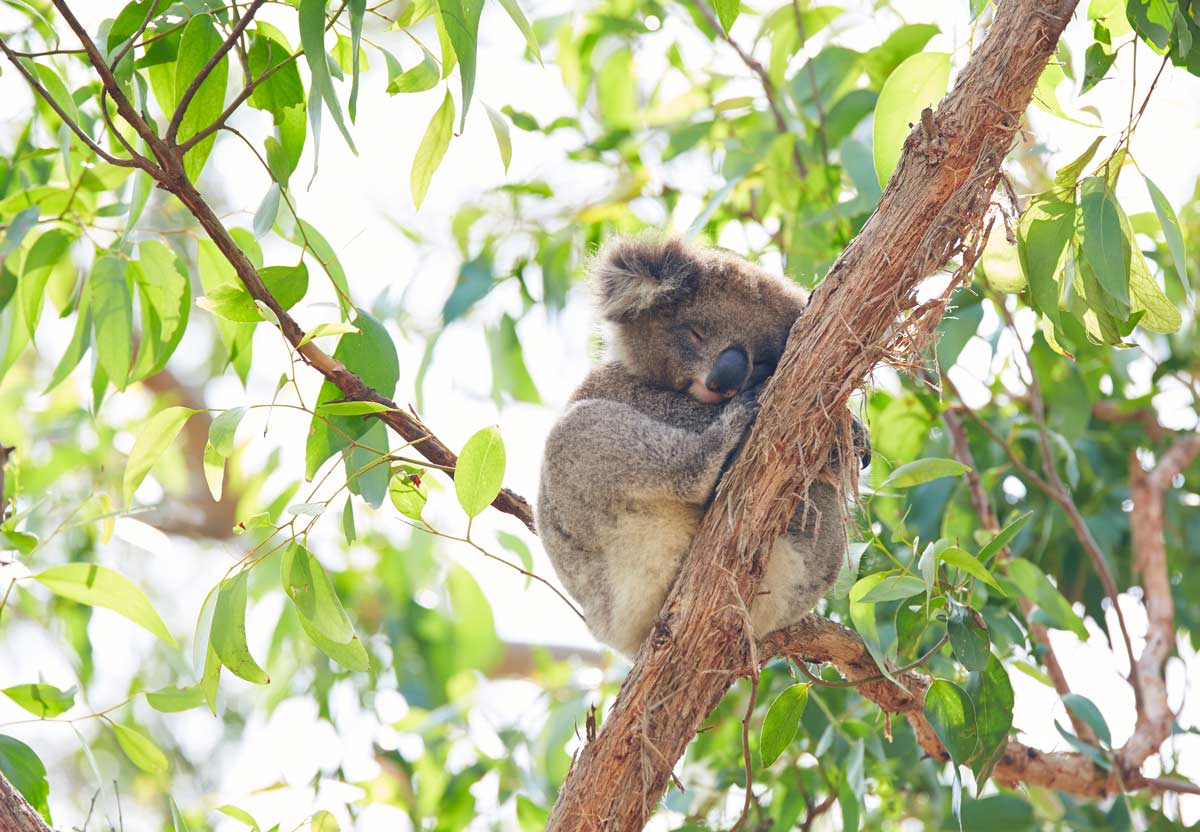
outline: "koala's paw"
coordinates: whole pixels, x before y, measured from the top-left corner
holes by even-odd
[[[747,432],[757,416],[760,408],[758,400],[759,387],[748,390],[740,392],[725,405],[721,415],[721,422],[727,431],[739,440]]]

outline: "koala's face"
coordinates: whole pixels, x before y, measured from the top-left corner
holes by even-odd
[[[678,240],[650,240],[635,237],[610,244],[600,256],[594,272],[602,313],[613,325],[614,355],[634,374],[658,386],[686,393],[701,402],[718,403],[766,379],[774,370],[782,354],[790,328],[805,305],[804,291],[787,280],[773,275],[740,258],[723,252],[690,247]]]

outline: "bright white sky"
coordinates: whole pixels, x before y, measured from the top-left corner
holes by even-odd
[[[367,308],[381,294],[400,297],[415,320],[433,329],[457,273],[457,256],[449,234],[449,214],[491,186],[531,178],[545,178],[567,202],[583,202],[605,192],[611,174],[598,165],[588,176],[563,161],[561,142],[513,129],[513,163],[506,178],[484,108],[511,104],[543,119],[570,109],[554,65],[542,68],[522,60],[520,37],[497,4],[488,4],[481,29],[480,71],[465,134],[455,138],[419,214],[408,194],[409,166],[424,128],[444,93],[441,88],[416,96],[387,97],[383,62],[374,57],[361,86],[355,157],[328,123],[321,146],[320,173],[307,192],[302,188],[313,166],[308,152],[293,180],[298,208],[337,248],[357,302]],[[541,445],[557,411],[587,370],[593,325],[582,291],[556,321],[531,313],[519,327],[529,367],[547,406],[511,405],[497,411],[492,402],[481,322],[520,308],[516,294],[499,290],[467,320],[453,325],[443,337],[426,383],[423,418],[452,449],[483,425],[499,424],[508,449],[507,485],[530,498],[535,497]],[[284,789],[248,797],[249,792],[281,780],[300,787],[341,752],[351,778],[374,776],[369,744],[409,742],[385,726],[404,712],[400,696],[381,696],[377,714],[360,713],[348,688],[338,693],[341,741],[304,700],[287,701],[269,720],[253,718],[242,736],[227,742],[243,755],[236,760],[214,746],[213,721],[198,711],[172,718],[172,731],[197,758],[211,757],[224,774],[219,799],[251,809],[261,821],[296,823],[310,811],[304,792]],[[1168,69],[1132,144],[1139,164],[1178,207],[1190,196],[1200,166],[1198,117],[1199,80]],[[135,543],[145,530],[126,523],[123,537],[99,554],[102,560],[157,588],[156,597],[177,597],[180,604],[161,611],[175,634],[191,633],[203,592],[218,580],[230,561],[180,541]],[[523,589],[523,578],[463,551],[452,553],[475,573],[489,596],[501,635],[512,640],[595,646],[582,624],[545,588]],[[1100,634],[1085,644],[1056,630],[1055,646],[1075,689],[1097,701],[1119,745],[1133,727],[1133,698]],[[225,138],[204,176],[203,189],[227,214],[228,223],[246,225],[268,186],[267,177],[237,140]],[[101,683],[93,709],[123,698],[122,682],[135,672],[140,637],[122,621],[100,610],[93,625]],[[8,646],[0,645],[0,684],[30,681],[39,673],[64,688],[73,683],[70,665],[57,644],[40,642],[33,631],[11,624]],[[262,326],[248,394],[232,376],[208,386],[208,405],[220,408],[268,401],[287,358],[276,337]],[[1043,750],[1063,747],[1051,718],[1067,721],[1053,691],[1016,672],[1017,724]],[[78,747],[68,728],[23,726],[11,732],[37,748],[52,771],[52,807],[62,825],[81,823],[77,810],[92,796],[55,793],[54,760]],[[472,717],[473,732],[486,743],[494,723],[538,724],[530,686],[501,682]],[[1068,113],[1090,122],[1081,105],[1094,105],[1119,130],[1130,103],[1128,48],[1121,53],[1118,76],[1076,101],[1065,84],[1058,93]],[[951,52],[967,40],[966,4],[913,2],[900,3],[906,22],[935,22],[944,30],[928,47]],[[1035,111],[1033,125],[1058,165],[1075,156],[1095,137],[1089,129]],[[847,44],[866,48],[880,42],[897,22],[890,14],[872,18],[871,3],[860,2]],[[276,412],[269,440],[254,439],[255,457],[266,457],[267,441],[294,448],[302,442],[308,420]],[[401,359],[400,402],[415,401],[412,385],[423,343],[395,332]],[[332,294],[315,272],[312,292],[297,317],[306,326],[333,319]],[[0,75],[0,124],[24,112],[29,100],[15,72]],[[1130,213],[1150,208],[1141,180],[1131,170],[1122,178],[1120,199]],[[1173,659],[1169,678],[1177,706],[1185,689],[1200,684],[1200,671],[1187,653],[1189,670]],[[439,528],[461,529],[460,513],[445,489],[429,504]],[[416,47],[401,34],[368,32],[370,38],[394,51],[407,67],[417,60]],[[695,184],[670,221],[681,230],[695,218],[706,183]],[[397,814],[378,808],[359,818],[359,830],[407,828]],[[444,256],[420,255],[397,226],[443,241]],[[122,5],[107,1],[75,4],[91,28]],[[485,539],[493,528],[524,533],[513,519],[487,512],[476,527]],[[639,53],[639,81],[654,84],[664,63],[660,56]],[[1076,19],[1066,35],[1079,62],[1091,36],[1084,21]],[[269,601],[251,615],[249,630],[264,637],[277,610]],[[1194,777],[1200,777],[1200,752],[1194,737],[1177,740]],[[985,372],[970,350],[956,374],[970,396],[970,375]],[[1157,64],[1142,46],[1138,68],[1138,100]],[[334,809],[356,790],[330,784],[318,804]],[[523,3],[531,18],[572,8],[569,3]],[[278,482],[303,476],[301,461],[286,453]],[[1144,613],[1131,598],[1125,614],[1134,633],[1144,629]],[[105,405],[132,413],[144,406],[136,395],[125,395]],[[719,67],[740,76],[745,69],[728,50],[719,50]],[[733,33],[748,44],[758,22],[746,14]],[[536,539],[528,536],[540,574],[553,575]],[[1189,700],[1180,719],[1184,727],[1200,724],[1200,710]],[[236,122],[253,137],[263,135],[257,114]],[[96,810],[115,820],[111,793],[104,794]],[[0,721],[20,718],[24,712],[0,702]],[[264,18],[285,21],[292,12],[266,7]],[[285,249],[267,247],[267,262],[284,262]],[[98,764],[109,782],[116,762],[101,756]],[[1200,800],[1191,797],[1186,819],[1200,818]],[[667,29],[691,27],[690,21],[667,18]],[[246,696],[241,682],[223,680],[222,686]],[[304,374],[312,402],[319,378]],[[156,486],[150,482],[139,495],[152,501]],[[239,555],[236,541],[223,547],[230,558]],[[325,534],[337,534],[336,522],[323,521]],[[240,829],[234,821],[221,821],[217,829]],[[177,361],[186,376],[187,348]],[[127,826],[137,809],[124,805]],[[184,787],[177,796],[184,804],[192,797]],[[511,825],[511,805],[500,814]],[[245,438],[260,425],[242,427]]]

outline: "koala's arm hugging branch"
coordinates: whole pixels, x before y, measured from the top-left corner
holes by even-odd
[[[994,25],[932,117],[922,119],[906,142],[902,158],[872,218],[835,263],[792,332],[785,355],[762,398],[762,410],[742,453],[722,482],[663,610],[659,631],[645,645],[599,735],[577,757],[551,817],[551,830],[637,829],[646,823],[694,732],[739,675],[757,671],[762,647],[747,639],[747,612],[769,553],[807,487],[828,458],[832,437],[846,450],[850,443],[846,400],[878,362],[928,338],[944,310],[944,300],[917,306],[914,294],[918,284],[957,254],[970,264],[982,242],[984,216],[1003,161],[1037,81],[1078,1],[1007,0],[999,4]],[[790,643],[787,652],[804,656],[804,644]],[[834,634],[848,645],[854,634]]]

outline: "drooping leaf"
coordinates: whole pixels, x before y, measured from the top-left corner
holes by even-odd
[[[940,560],[982,581],[995,589],[1002,594],[1005,594],[998,582],[981,562],[974,556],[959,547],[948,547],[940,552],[939,556]]]
[[[413,520],[420,521],[427,498],[428,487],[425,482],[425,470],[402,464],[390,481],[389,494],[393,504],[401,514]]]
[[[1123,233],[1120,208],[1104,177],[1094,176],[1084,180],[1081,186],[1080,206],[1083,223],[1082,250],[1088,264],[1106,294],[1113,299],[1123,313],[1119,317],[1127,317],[1130,304],[1129,283],[1131,244]]]
[[[180,99],[224,40],[213,22],[212,16],[198,14],[191,17],[183,30],[175,70],[174,89]],[[229,58],[226,54],[213,68],[197,89],[179,124],[178,141],[183,142],[215,121],[223,109],[228,75]],[[194,181],[200,174],[215,142],[214,134],[208,136],[184,155],[184,167],[188,178]]]
[[[1059,267],[1071,241],[1075,230],[1075,203],[1036,199],[1028,207],[1022,216],[1018,232],[1018,256],[1035,308],[1054,321],[1058,320],[1061,287],[1057,278]]]
[[[448,90],[442,104],[434,114],[423,136],[413,161],[410,178],[410,184],[414,206],[419,209],[424,199],[433,175],[440,164],[448,148],[452,132],[455,106]]]
[[[1148,177],[1144,177],[1155,211],[1161,226],[1170,252],[1181,280],[1185,285],[1189,283],[1186,265],[1186,250],[1178,218],[1168,200],[1159,188]]]
[[[328,54],[324,45],[326,0],[300,0],[297,19],[305,58],[310,70],[312,82],[312,94],[308,105],[310,119],[313,123],[314,137],[319,131],[319,110],[314,99],[318,98],[323,102],[352,152],[358,154],[343,117],[341,107],[331,79]]]
[[[1106,721],[1095,703],[1085,696],[1075,693],[1069,693],[1062,696],[1063,703],[1070,711],[1085,722],[1093,731],[1098,739],[1107,747],[1111,746],[1111,735]]]
[[[222,664],[239,677],[254,684],[270,684],[269,676],[258,664],[250,653],[247,641],[245,618],[247,599],[247,573],[243,571],[221,582],[219,587],[212,620],[211,644]]]
[[[525,36],[526,45],[535,59],[541,64],[542,61],[539,44],[535,33],[519,4],[518,0],[500,0],[501,4],[521,32]]]
[[[200,685],[194,685],[186,688],[181,688],[174,686],[165,687],[155,691],[147,691],[145,695],[148,704],[156,710],[163,713],[177,713],[199,707],[205,703],[204,693]]]
[[[1012,541],[1032,516],[1033,512],[1025,512],[1011,521],[986,544],[979,552],[978,559],[981,563],[986,564],[999,552]]]
[[[921,113],[926,107],[935,107],[947,91],[950,72],[950,54],[936,52],[922,52],[906,59],[893,71],[881,89],[874,116],[874,164],[879,185],[886,185],[899,161],[904,141],[911,129],[909,125],[919,121]]]
[[[247,409],[244,406],[227,410],[217,415],[210,426],[203,462],[206,481],[214,500],[220,501],[222,492],[225,462],[233,452],[237,428]]]
[[[979,741],[975,710],[970,698],[964,690],[952,682],[942,679],[935,679],[926,692],[924,708],[925,715],[954,763],[960,766],[976,753]]]
[[[495,134],[505,172],[507,172],[512,156],[512,143],[508,124],[503,115],[497,112],[485,104],[486,111]]]
[[[111,723],[117,739],[122,750],[133,763],[143,770],[152,773],[159,773],[167,771],[169,767],[169,762],[166,756],[148,736],[133,728],[117,723]]]
[[[437,61],[431,52],[419,43],[422,52],[422,61],[415,66],[405,71],[397,71],[400,65],[392,66],[389,62],[389,80],[386,90],[390,95],[419,92],[434,88],[440,77],[440,73]]]
[[[114,570],[95,564],[77,562],[52,567],[32,577],[55,594],[83,604],[108,608],[150,632],[170,645],[175,646],[175,642],[162,620],[145,594],[130,580]]]
[[[772,703],[764,719],[761,731],[760,750],[763,766],[768,767],[774,763],[791,742],[796,733],[808,699],[809,684],[794,684],[784,690]]]
[[[958,604],[952,604],[947,622],[948,634],[950,642],[955,654],[964,667],[972,671],[983,670],[987,665],[990,654],[990,639],[986,625],[974,612]]]
[[[132,349],[133,340],[132,301],[126,276],[125,261],[113,255],[104,254],[95,260],[89,280],[90,305],[95,327],[95,338],[98,361],[112,383],[119,389],[124,389],[128,379],[133,358]]]
[[[39,320],[45,296],[46,285],[53,269],[66,254],[72,239],[71,235],[60,229],[51,229],[40,236],[33,244],[25,258],[18,282],[18,290],[25,326],[31,343]]]
[[[469,517],[475,517],[490,505],[501,489],[506,463],[505,448],[497,427],[487,427],[477,432],[466,442],[458,459],[454,474],[455,491],[460,504]]]
[[[978,754],[970,762],[977,784],[977,791],[981,792],[993,768],[1003,755],[1008,743],[1008,735],[1011,728],[1014,697],[1010,681],[1001,661],[991,654],[984,670],[969,673],[967,690],[973,703],[980,745]]]
[[[721,25],[725,32],[729,32],[740,11],[740,0],[715,0],[714,7]]]
[[[123,480],[123,497],[126,504],[130,504],[135,493],[147,474],[174,440],[187,421],[196,411],[190,408],[177,406],[164,409],[150,418],[138,434],[126,464]]]
[[[465,118],[471,102],[475,82],[478,33],[480,17],[483,7],[483,0],[438,0],[441,18],[459,66],[462,91],[462,120],[459,127],[460,133],[465,125]],[[451,109],[449,121],[453,122],[453,113]]]
[[[332,582],[319,561],[304,546],[294,543],[285,550],[281,562],[280,571],[284,590],[294,603],[299,615],[329,640],[342,644],[348,643],[354,635],[354,629],[337,594]]]
[[[141,316],[141,341],[129,380],[137,381],[161,371],[174,353],[185,334],[192,304],[192,293],[187,268],[182,259],[159,240],[145,240],[138,243],[138,259],[130,262],[128,266],[139,295]]]

